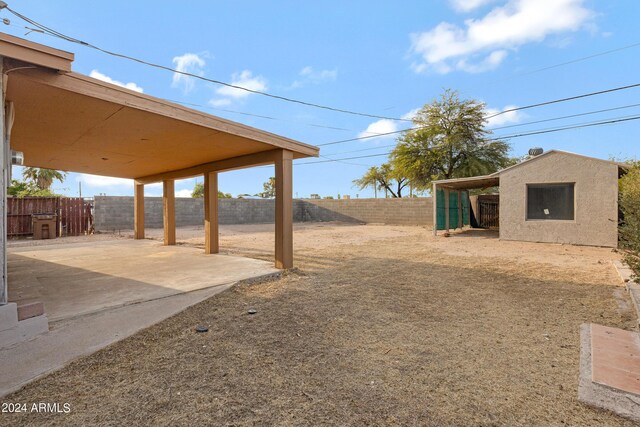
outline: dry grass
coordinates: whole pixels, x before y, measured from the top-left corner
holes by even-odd
[[[589,322],[631,328],[633,313],[618,304],[613,292],[620,294],[608,258],[614,256],[602,249],[570,249],[575,257],[583,256],[584,268],[556,262],[566,247],[538,244],[539,252],[548,251],[549,263],[530,261],[513,251],[500,258],[487,254],[447,254],[443,244],[456,247],[455,237],[447,243],[429,237],[429,231],[416,227],[395,228],[369,227],[368,234],[384,233],[385,237],[347,243],[311,245],[297,252],[297,263],[301,270],[269,283],[241,285],[40,380],[5,399],[14,402],[71,402],[72,414],[5,416],[8,423],[26,425],[283,425],[580,425],[633,425],[609,413],[584,406],[577,401],[579,354],[579,324]],[[270,258],[269,247],[254,236],[229,237],[222,241],[235,252]],[[195,325],[209,325],[209,333],[195,334]],[[249,316],[246,309],[255,307],[257,314]],[[497,251],[504,243],[493,241]]]

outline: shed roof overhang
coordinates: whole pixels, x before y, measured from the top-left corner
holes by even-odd
[[[499,186],[499,174],[492,174],[490,175],[480,176],[443,180],[433,181],[433,184],[438,188],[444,188],[456,190],[462,190],[482,188],[487,188]]]
[[[6,101],[13,103],[15,118],[11,134],[11,147],[24,153],[25,164],[31,166],[117,177],[137,179],[141,182],[154,182],[165,178],[176,179],[191,177],[210,170],[226,170],[263,164],[273,163],[274,153],[283,150],[291,151],[294,158],[317,156],[320,150],[316,147],[191,109],[157,98],[130,90],[70,71],[70,65],[73,55],[0,33],[0,56],[4,57]]]

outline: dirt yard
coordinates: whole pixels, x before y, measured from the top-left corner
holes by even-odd
[[[70,414],[1,415],[4,425],[295,425],[428,425],[573,426],[633,425],[609,413],[585,406],[577,401],[580,323],[588,322],[633,329],[633,311],[610,261],[619,256],[610,249],[496,241],[491,233],[470,233],[434,238],[429,230],[417,227],[296,224],[295,257],[297,269],[272,282],[240,285],[140,333],[85,358],[6,397],[5,402],[54,402],[71,404]],[[273,256],[273,234],[271,226],[230,226],[222,229],[221,245],[223,252],[271,260]],[[181,244],[202,245],[202,229],[190,228],[177,232]],[[209,333],[193,332],[197,325],[209,326]],[[149,231],[149,236],[161,237],[161,231]]]

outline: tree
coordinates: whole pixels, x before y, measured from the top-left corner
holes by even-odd
[[[30,167],[25,167],[23,171],[23,179],[32,183],[41,190],[49,190],[54,180],[58,180],[62,183],[66,176],[66,172],[59,171],[50,169]]]
[[[29,196],[52,197],[59,196],[48,189],[44,190],[37,187],[34,183],[30,182],[22,181],[12,180],[10,185],[7,188],[7,194],[10,196],[18,197],[20,198]]]
[[[509,144],[503,141],[487,139],[491,132],[485,129],[485,104],[474,100],[462,100],[456,91],[446,90],[441,97],[424,106],[412,120],[415,128],[405,133],[398,139],[398,143],[391,155],[391,162],[395,169],[408,178],[417,189],[427,189],[433,180],[454,178],[489,174],[514,163],[508,156]]]
[[[203,198],[204,196],[204,185],[205,184],[196,182],[196,183],[192,192],[191,197],[194,198]],[[232,198],[232,195],[229,193],[224,193],[220,191],[218,191],[218,198]]]
[[[370,187],[374,187],[374,194],[377,199],[377,189],[384,189],[385,193],[390,192],[393,198],[402,198],[402,191],[409,183],[408,178],[401,173],[393,164],[385,163],[379,167],[373,166],[364,174],[362,178],[354,180],[353,184],[361,190]]]
[[[257,194],[255,195],[264,198],[271,198],[275,197],[275,177],[270,177],[263,185],[263,192]]]
[[[619,181],[619,192],[620,190],[619,204],[623,217],[619,227],[620,241],[621,245],[625,250],[625,260],[634,271],[636,276],[640,275],[640,162],[634,162],[629,170]]]

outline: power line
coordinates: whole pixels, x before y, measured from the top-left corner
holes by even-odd
[[[345,154],[359,152],[375,150],[379,149],[395,147],[396,145],[397,144],[393,144],[389,145],[386,145],[361,149],[355,150],[346,151],[334,153],[329,153],[326,155],[332,155]]]
[[[629,105],[599,110],[581,113],[563,116],[540,120],[535,121],[527,122],[504,126],[492,128],[488,130],[498,130],[535,124],[566,119],[569,118],[579,117],[583,116],[624,109],[636,107],[640,106],[640,104],[631,104]]]
[[[488,139],[488,141],[494,141],[504,139],[510,139],[556,132],[582,128],[626,122],[640,119],[640,115],[628,116],[602,121],[590,122],[579,124],[556,128],[552,128],[533,131],[516,134],[508,135],[497,138]],[[338,159],[308,162],[302,163],[296,163],[298,165],[325,163],[333,161],[352,160],[363,158],[367,158],[385,156],[391,154],[391,151],[384,153],[371,155],[359,156]]]
[[[353,132],[353,129],[350,129],[332,126],[310,123],[287,119],[239,111],[226,109],[215,107],[199,104],[180,101],[169,99],[163,99],[166,101],[183,105],[193,107],[203,108],[212,110],[216,111],[220,111],[252,117],[259,118],[276,121],[280,121],[290,123],[295,123],[302,124],[307,126],[328,129],[333,130],[346,131]]]
[[[640,46],[640,42],[632,44],[609,50],[597,53],[556,64],[540,68],[530,71],[517,74],[507,78],[507,79],[529,75],[540,72],[580,62],[602,56],[613,53]]]
[[[397,121],[405,121],[410,122],[410,119],[398,118],[360,112],[339,108],[324,105],[283,96],[248,88],[214,79],[209,78],[184,71],[174,69],[170,67],[154,63],[123,54],[104,49],[87,42],[71,37],[52,29],[29,18],[12,9],[5,3],[0,3],[0,9],[5,8],[15,16],[34,26],[46,34],[99,51],[108,55],[136,62],[141,64],[205,81],[248,92],[283,101],[336,112],[359,116]]]
[[[640,104],[632,104],[623,106],[571,115],[535,121],[488,129],[489,130],[496,130],[533,124],[587,115],[639,106]],[[515,111],[519,109],[533,108],[535,106],[547,105],[553,103],[561,102],[610,92],[640,86],[640,84],[636,84],[627,86],[571,97],[517,108],[517,109],[504,110],[503,112],[486,117],[486,119],[511,111]],[[325,146],[357,141],[397,134],[410,131],[423,129],[426,126],[417,126],[404,129],[371,135],[329,142],[329,143],[318,144],[317,146]]]
[[[489,119],[506,113],[539,107],[573,100],[579,99],[612,92],[629,89],[631,88],[640,87],[640,83],[608,89],[575,96],[553,100],[525,106],[508,109],[502,111],[489,116],[485,116],[485,119]]]
[[[45,34],[100,51],[108,55],[125,59],[156,68],[244,91],[284,101],[332,111],[361,116],[382,119],[411,122],[411,119],[397,118],[359,112],[327,106],[255,90],[175,69],[104,49],[84,41],[71,37],[52,29],[29,18],[12,9],[5,2],[0,2],[0,9],[5,8],[15,16],[36,27],[37,29],[25,27],[33,31],[40,31]],[[640,83],[613,88],[570,97],[507,109],[485,117],[485,120],[511,112],[518,111],[569,101],[612,92],[639,87]],[[322,144],[318,146],[323,146],[342,143],[395,134],[411,130],[421,129],[419,127],[349,139]],[[556,67],[626,49],[640,45],[637,43],[597,54],[544,68],[545,69]],[[229,110],[231,112],[269,119],[276,120],[274,117],[256,115]],[[326,127],[321,125],[313,125],[319,127]],[[540,69],[532,72],[544,70]]]

